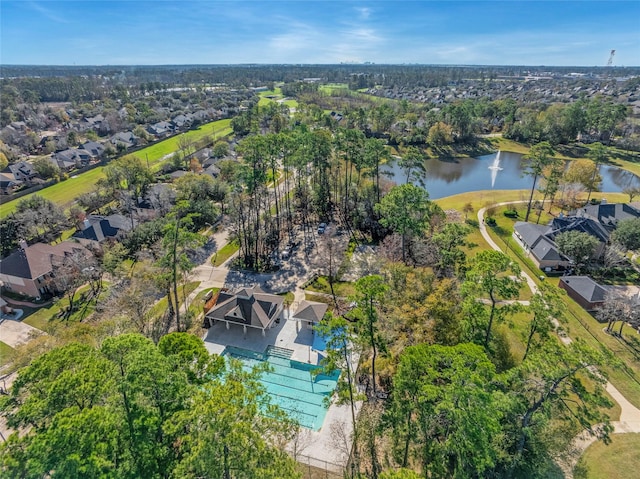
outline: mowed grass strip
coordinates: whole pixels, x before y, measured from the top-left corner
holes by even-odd
[[[0,365],[3,365],[9,362],[12,357],[14,350],[12,347],[5,343],[0,341]]]
[[[70,207],[80,195],[94,190],[97,182],[104,177],[103,167],[98,167],[87,172],[77,175],[36,192],[0,205],[0,218],[5,217],[15,211],[18,203],[22,199],[37,194],[65,208]],[[155,171],[159,170],[163,158],[179,149],[178,145],[182,137],[194,143],[208,137],[215,135],[215,140],[231,134],[230,119],[224,119],[205,124],[196,129],[172,137],[130,154],[141,158],[144,162],[148,159],[150,168]]]
[[[214,267],[218,267],[223,264],[236,253],[239,251],[239,243],[236,241],[232,241],[223,246],[211,259],[211,263]]]
[[[96,184],[100,179],[104,177],[103,167],[98,167],[89,171],[60,182],[38,191],[0,205],[0,218],[6,217],[15,211],[19,202],[23,199],[25,199],[37,194],[59,205],[64,208],[71,206],[76,199],[83,194],[95,190]]]

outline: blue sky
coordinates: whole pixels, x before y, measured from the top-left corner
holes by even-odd
[[[640,1],[553,1],[466,1],[316,1],[312,0],[282,1],[211,0],[205,1],[98,1],[0,0],[0,64],[66,64],[89,65],[125,64],[306,63],[372,62],[379,63],[563,65],[605,66],[611,49],[616,49],[615,65],[640,66]]]

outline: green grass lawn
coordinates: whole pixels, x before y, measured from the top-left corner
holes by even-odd
[[[46,331],[51,322],[58,319],[58,315],[64,308],[68,307],[68,301],[65,297],[47,307],[43,307],[38,309],[25,308],[25,318],[23,322],[35,328]],[[72,313],[68,321],[71,322],[76,322],[86,318],[95,310],[96,300],[92,299],[88,304],[80,304],[79,299],[83,293],[89,291],[89,286],[85,285],[80,288],[76,294],[75,301],[78,306],[76,311]],[[107,294],[107,283],[105,283],[99,297],[98,301]]]
[[[204,301],[203,299],[205,295],[211,291],[214,294],[218,292],[221,288],[214,287],[212,288],[208,288],[201,291],[196,295],[194,299],[189,306],[189,311],[193,313],[194,317],[198,317],[199,314],[203,313]]]
[[[230,119],[224,119],[205,124],[196,129],[177,135],[138,151],[132,154],[144,160],[148,158],[150,168],[157,171],[162,163],[162,158],[179,150],[179,143],[183,137],[194,143],[206,138],[212,138],[215,134],[215,140],[231,134]]]
[[[0,341],[0,366],[5,364],[9,362],[13,354],[14,349],[12,347],[5,343]]]
[[[194,282],[190,282],[178,287],[178,299],[181,306],[184,303],[183,298],[188,297],[200,284],[199,280]],[[168,306],[168,301],[166,295],[156,302],[149,312],[149,317],[158,317],[163,314],[167,310]]]
[[[19,201],[35,194],[39,195],[65,208],[71,206],[77,197],[83,194],[94,190],[98,180],[104,177],[103,171],[103,167],[98,167],[89,171],[55,184],[36,192],[0,205],[0,219],[14,212]]]
[[[565,296],[566,310],[565,318],[567,322],[565,327],[570,337],[576,339],[581,338],[588,344],[597,349],[603,346],[623,363],[625,367],[617,368],[606,366],[602,368],[614,386],[619,389],[624,396],[637,407],[640,407],[640,346],[633,343],[630,328],[623,340],[604,333],[603,328],[593,317],[567,296]],[[515,221],[522,220],[525,211],[525,204],[515,206],[520,211],[520,218],[512,219],[504,216],[503,212],[506,207],[498,207],[494,216],[497,222],[497,228],[488,228],[489,234],[500,247],[520,265],[521,269],[529,274],[539,284],[541,272],[516,244],[511,235]],[[464,205],[471,202],[474,211],[467,216],[476,220],[478,209],[493,203],[528,199],[526,190],[520,191],[498,191],[465,193],[435,200],[444,209],[456,209],[461,211]],[[512,318],[511,325],[504,325],[499,328],[508,336],[514,356],[518,359],[522,357],[524,350],[522,335],[525,330],[529,316],[524,313],[519,313]],[[473,245],[465,249],[469,256],[489,248],[476,226],[466,239]],[[610,202],[625,201],[625,195],[620,193],[596,193],[597,198],[607,197]],[[619,418],[619,406],[615,406],[606,412],[613,420]],[[558,278],[546,278],[545,280],[557,286]],[[541,218],[542,224],[549,219],[545,212]],[[520,299],[531,297],[529,292]]]
[[[327,294],[331,294],[331,290],[329,282],[326,276],[320,276],[312,282],[306,289],[307,291],[316,292]],[[336,281],[333,285],[336,296],[343,297],[347,297],[355,294],[355,288],[353,283],[348,282]]]
[[[212,257],[211,262],[214,267],[220,266],[224,263],[239,250],[239,243],[236,241],[231,241],[225,245]]]
[[[598,441],[589,446],[579,461],[574,471],[574,478],[579,479],[596,479],[629,478],[634,477],[640,467],[640,434],[632,433],[630,434],[613,434],[611,444],[607,445]]]
[[[178,143],[183,135],[191,141],[195,142],[214,135],[216,139],[229,135],[232,131],[230,127],[230,119],[224,119],[205,124],[194,130],[186,132],[182,135],[177,135],[138,151],[132,154],[145,161],[148,157],[150,168],[155,171],[160,169],[163,157],[178,150]],[[94,190],[97,182],[104,177],[103,167],[99,167],[60,182],[24,197],[25,198],[37,194],[65,208],[69,208],[80,195]],[[0,219],[15,211],[20,198],[0,205]]]

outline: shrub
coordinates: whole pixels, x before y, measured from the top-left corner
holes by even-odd
[[[517,210],[513,209],[508,209],[504,211],[504,216],[510,218],[517,218],[519,214],[518,214]]]

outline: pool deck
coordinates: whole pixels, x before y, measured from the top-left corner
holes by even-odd
[[[209,329],[203,338],[205,346],[210,353],[221,354],[227,345],[262,353],[271,345],[292,350],[291,360],[317,365],[322,356],[312,349],[313,331],[292,320],[282,319],[275,327],[267,330],[264,337],[261,330],[249,328],[245,335],[241,326],[231,324],[227,330],[225,323],[219,322]],[[317,467],[338,472],[347,464],[348,452],[341,445],[340,436],[345,435],[349,437],[352,432],[351,410],[349,405],[340,405],[332,404],[327,411],[323,425],[318,432],[302,428],[295,447],[298,459],[306,464],[308,462]],[[290,313],[285,310],[283,316],[288,317]],[[356,359],[352,364],[358,364]],[[290,450],[295,448],[290,444]]]

